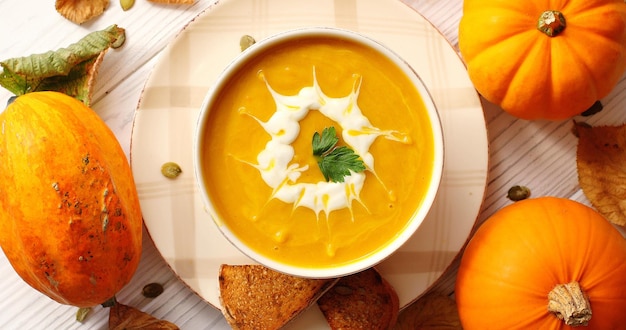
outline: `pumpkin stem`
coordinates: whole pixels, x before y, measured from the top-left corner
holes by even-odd
[[[586,326],[591,318],[592,314],[590,303],[587,297],[580,286],[578,282],[572,282],[567,284],[558,284],[553,290],[549,292],[548,297],[549,301],[548,306],[548,310],[562,320],[569,326]]]
[[[561,12],[554,10],[546,10],[539,17],[537,25],[537,29],[550,37],[554,37],[560,33],[565,29],[566,25],[565,17]]]

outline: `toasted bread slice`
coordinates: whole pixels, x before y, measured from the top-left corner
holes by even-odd
[[[278,329],[284,326],[311,305],[327,290],[335,283],[337,279],[313,279],[301,278],[284,274],[259,265],[221,265],[219,275],[220,297],[222,308],[222,313],[231,327],[239,330],[252,329],[258,330],[269,329]]]
[[[399,299],[395,290],[373,267],[364,271],[351,275],[342,278],[316,302],[324,315],[331,329],[392,329],[397,321],[399,310]]]

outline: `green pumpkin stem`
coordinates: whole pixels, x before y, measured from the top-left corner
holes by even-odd
[[[554,10],[547,10],[542,13],[539,18],[537,25],[537,29],[545,34],[550,37],[555,37],[565,29],[566,25],[565,17],[561,12]]]
[[[549,292],[548,297],[549,301],[548,306],[548,310],[558,318],[562,320],[568,325],[573,327],[578,326],[586,326],[592,317],[592,313],[590,303],[587,296],[582,290],[578,282],[573,282],[566,284],[558,284],[553,290]]]

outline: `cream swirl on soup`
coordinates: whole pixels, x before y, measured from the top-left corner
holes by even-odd
[[[294,204],[294,207],[307,207],[319,215],[323,211],[327,217],[330,212],[344,208],[352,209],[352,202],[356,200],[363,204],[359,197],[366,177],[364,173],[353,172],[341,182],[326,182],[308,183],[298,182],[301,172],[309,170],[309,166],[293,163],[294,149],[291,145],[300,133],[300,121],[311,111],[318,111],[341,126],[343,139],[363,160],[368,170],[375,174],[374,167],[374,156],[368,151],[371,145],[378,136],[384,136],[388,139],[410,144],[410,139],[407,135],[391,130],[382,130],[373,126],[360,109],[357,102],[362,77],[355,74],[352,92],[346,96],[334,98],[325,94],[319,84],[313,68],[313,86],[303,87],[296,95],[283,95],[274,90],[267,81],[263,79],[275,102],[276,108],[275,113],[265,122],[261,121],[245,108],[241,108],[240,112],[254,118],[272,138],[257,156],[257,164],[249,163],[258,169],[263,179],[273,190],[271,198],[276,198],[286,203]],[[264,72],[259,72],[260,77],[264,78]]]
[[[351,263],[379,250],[394,239],[407,225],[426,196],[433,176],[434,142],[430,119],[422,98],[408,77],[386,57],[368,47],[338,38],[314,37],[274,46],[241,67],[221,89],[208,116],[204,133],[202,163],[203,179],[217,219],[251,249],[278,262],[309,267],[329,267]],[[327,182],[312,151],[312,136],[328,127],[335,127],[341,144],[350,147],[363,161],[367,170],[346,176],[343,183]]]

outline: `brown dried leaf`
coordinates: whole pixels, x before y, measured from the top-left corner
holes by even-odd
[[[194,0],[148,0],[154,3],[171,4],[192,4],[196,1]]]
[[[579,183],[585,195],[596,210],[605,216],[610,222],[622,226],[626,225],[626,125],[616,126],[602,126],[594,127],[581,123],[575,123],[574,132],[579,138],[577,150],[577,166]]]
[[[89,20],[102,14],[109,4],[109,0],[56,0],[55,6],[58,13],[67,19],[77,24],[81,24]]]
[[[117,302],[110,308],[109,315],[109,330],[141,329],[168,330],[178,330],[179,328],[174,324],[164,320],[160,320],[146,313],[140,311],[132,307],[121,304]]]
[[[455,301],[449,297],[438,293],[429,293],[411,304],[401,311],[396,325],[393,330],[445,330],[462,329]]]

